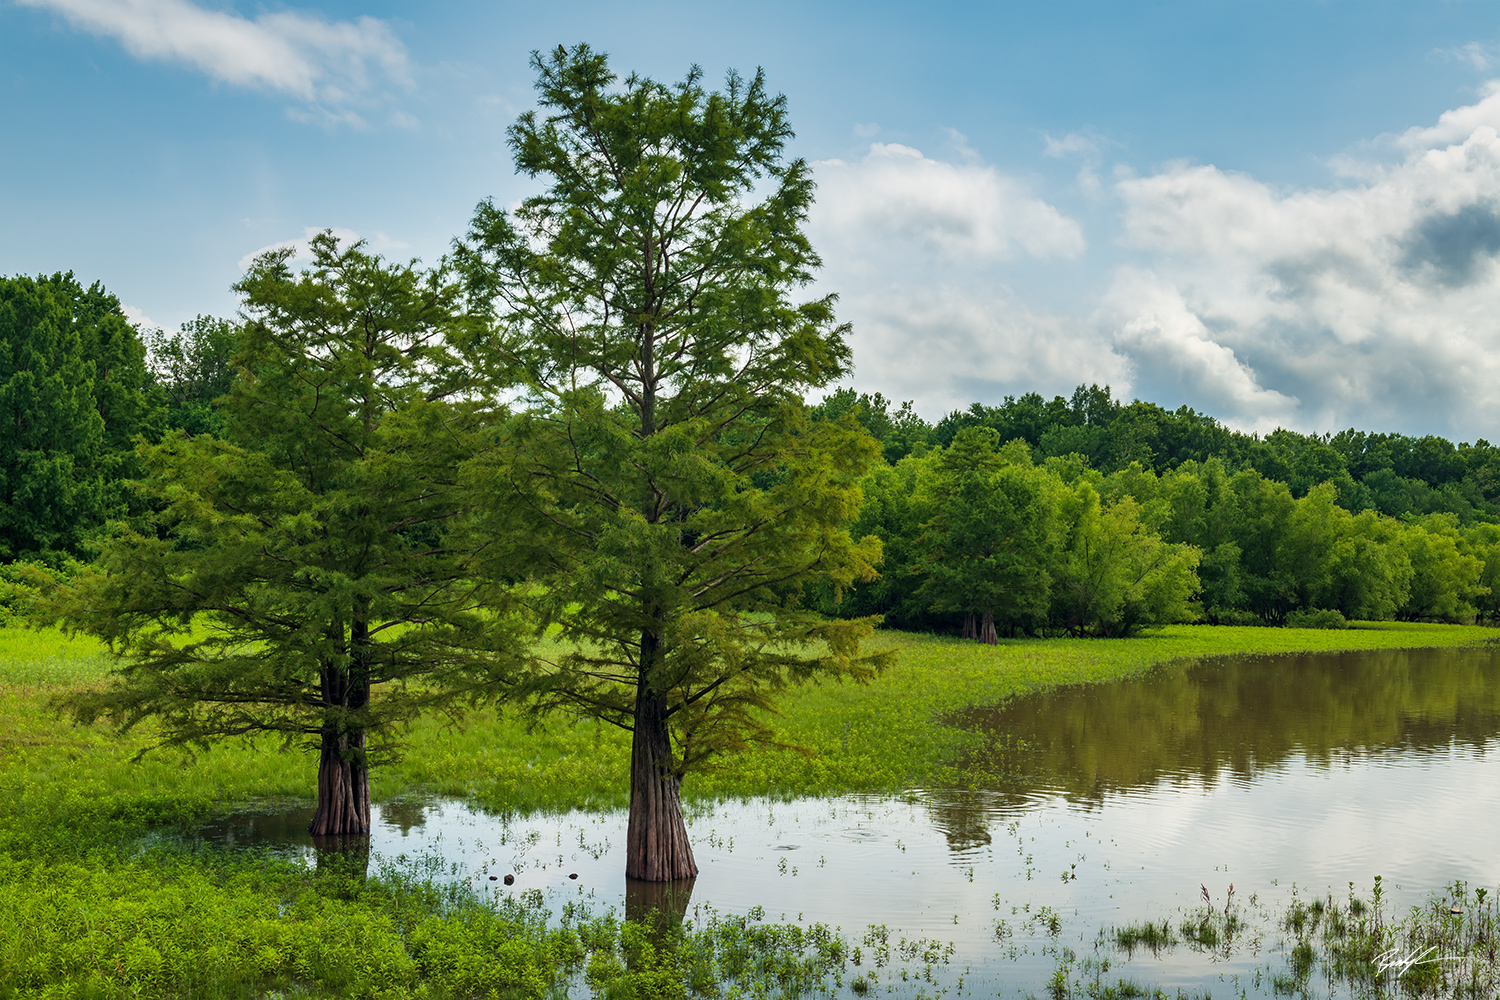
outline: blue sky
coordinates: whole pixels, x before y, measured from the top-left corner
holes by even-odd
[[[435,259],[463,229],[480,198],[512,203],[535,189],[511,170],[503,130],[532,100],[531,50],[584,41],[609,53],[616,68],[672,81],[697,62],[712,80],[764,66],[771,87],[787,95],[797,136],[790,152],[814,162],[820,197],[809,226],[826,264],[815,291],[836,291],[855,332],[856,387],[914,401],[925,416],[1034,389],[1052,395],[1093,380],[1168,406],[1187,404],[1245,429],[1379,429],[1500,440],[1500,82],[1500,4],[1471,2],[1046,3],[905,5],[790,3],[733,4],[265,3],[176,0],[0,0],[0,274],[70,271],[113,290],[136,318],[171,328],[199,313],[233,314],[232,285],[253,253],[331,226],[393,257]]]

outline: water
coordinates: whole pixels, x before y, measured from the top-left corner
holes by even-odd
[[[872,924],[889,928],[888,942],[930,940],[950,949],[938,981],[988,995],[1039,991],[1065,950],[1111,959],[1110,983],[1121,976],[1171,989],[1208,987],[1217,995],[1270,996],[1254,972],[1276,964],[1273,909],[1293,896],[1367,892],[1379,873],[1398,913],[1454,879],[1493,888],[1500,884],[1500,858],[1491,848],[1500,813],[1500,658],[1491,650],[1424,650],[1241,658],[1163,670],[1146,678],[1022,699],[1000,709],[970,710],[948,721],[985,737],[964,765],[976,788],[914,790],[902,795],[720,803],[691,812],[688,823],[701,873],[692,886],[678,886],[677,904],[691,913],[764,911],[767,919],[838,925],[858,945]],[[372,857],[401,865],[417,859],[486,893],[539,893],[555,910],[570,899],[625,910],[631,897],[622,875],[625,815],[616,812],[501,818],[441,800],[378,805],[370,844]],[[1203,889],[1222,908],[1232,883],[1235,901],[1262,931],[1245,936],[1232,956],[1189,950],[1127,958],[1095,943],[1101,929],[1147,920],[1173,922],[1200,906]],[[312,856],[308,811],[236,814],[204,828],[205,838],[229,844],[266,844]]]

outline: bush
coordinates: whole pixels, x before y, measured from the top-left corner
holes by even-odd
[[[1286,626],[1292,628],[1339,629],[1348,628],[1348,623],[1343,614],[1337,610],[1327,609],[1308,609],[1289,612],[1286,619]]]

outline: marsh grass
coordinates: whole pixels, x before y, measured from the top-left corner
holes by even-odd
[[[0,904],[7,916],[0,942],[0,998],[85,996],[92,997],[226,998],[296,996],[319,998],[472,997],[531,998],[586,994],[616,1000],[652,997],[832,997],[848,973],[848,944],[828,927],[765,924],[756,916],[706,915],[697,928],[678,926],[662,936],[637,925],[571,908],[554,921],[534,897],[486,899],[462,886],[441,888],[418,874],[387,869],[371,879],[249,855],[148,855],[34,865],[0,852]]]
[[[691,801],[755,795],[793,796],[930,787],[968,787],[1007,750],[941,722],[950,713],[1071,684],[1106,682],[1134,676],[1164,664],[1213,655],[1480,644],[1500,634],[1491,628],[1375,623],[1342,631],[1176,626],[1127,640],[1011,640],[994,647],[935,636],[878,631],[870,645],[897,652],[897,664],[869,685],[824,683],[788,690],[772,723],[780,745],[754,747],[686,780],[683,792]],[[159,737],[149,722],[122,736],[105,726],[79,727],[59,715],[53,703],[72,688],[105,683],[114,661],[99,644],[46,631],[0,628],[0,794],[39,826],[99,819],[159,823],[174,815],[190,822],[208,811],[256,798],[311,798],[315,762],[273,739],[229,741],[197,753],[166,749],[132,760]],[[486,707],[420,718],[403,736],[399,758],[372,771],[372,794],[379,800],[414,794],[454,796],[496,812],[621,807],[628,792],[628,733],[598,723],[559,716],[540,721]]]
[[[1276,974],[1282,992],[1308,994],[1315,973],[1320,973],[1326,991],[1341,985],[1357,996],[1413,998],[1435,996],[1480,1000],[1500,995],[1500,911],[1491,890],[1457,881],[1398,918],[1384,915],[1381,879],[1377,877],[1369,899],[1357,895],[1352,887],[1343,901],[1331,895],[1310,901],[1292,900],[1282,920],[1282,929],[1289,933],[1287,967]]]
[[[1500,908],[1492,891],[1456,881],[1399,917],[1385,914],[1383,881],[1378,875],[1368,896],[1357,894],[1352,883],[1344,899],[1331,894],[1306,899],[1297,894],[1271,920],[1284,937],[1275,951],[1281,961],[1258,971],[1277,996],[1310,997],[1352,996],[1374,1000],[1417,1000],[1434,996],[1456,1000],[1491,1000],[1500,995]],[[1184,914],[1175,936],[1170,921],[1132,923],[1099,935],[1099,945],[1130,956],[1145,947],[1158,956],[1184,945],[1218,960],[1259,953],[1263,934],[1250,917],[1230,902],[1222,908],[1203,906]],[[1102,996],[1096,958],[1092,978],[1081,974],[1091,968],[1062,956],[1052,981],[1065,985],[1065,996]]]
[[[1156,923],[1146,921],[1115,929],[1113,937],[1116,948],[1125,952],[1131,958],[1137,950],[1146,950],[1155,956],[1176,946],[1180,942],[1168,921]]]

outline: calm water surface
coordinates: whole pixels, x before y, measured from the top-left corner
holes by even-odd
[[[1351,881],[1365,895],[1379,873],[1400,911],[1456,879],[1493,889],[1500,884],[1500,853],[1493,848],[1500,821],[1500,650],[1393,651],[1224,659],[1157,672],[1143,679],[1021,699],[1002,708],[964,711],[947,721],[985,737],[965,765],[977,778],[975,790],[917,789],[902,795],[721,803],[693,811],[688,821],[701,874],[688,889],[688,912],[743,913],[762,906],[767,918],[838,925],[856,945],[874,924],[889,928],[889,941],[931,939],[953,946],[938,983],[982,995],[1040,992],[1062,949],[1112,959],[1110,983],[1121,975],[1168,988],[1207,988],[1216,996],[1270,996],[1253,971],[1277,963],[1273,909],[1293,894],[1346,896]],[[625,907],[623,812],[502,818],[441,801],[379,805],[370,850],[378,862],[415,863],[488,892],[539,893],[554,907],[579,899],[600,909]],[[1148,919],[1176,921],[1200,905],[1203,886],[1221,907],[1230,886],[1265,935],[1228,958],[1179,949],[1168,955],[1126,957],[1094,948],[1099,930]],[[312,853],[307,811],[235,814],[203,829],[207,840]],[[489,877],[515,874],[511,888]]]

